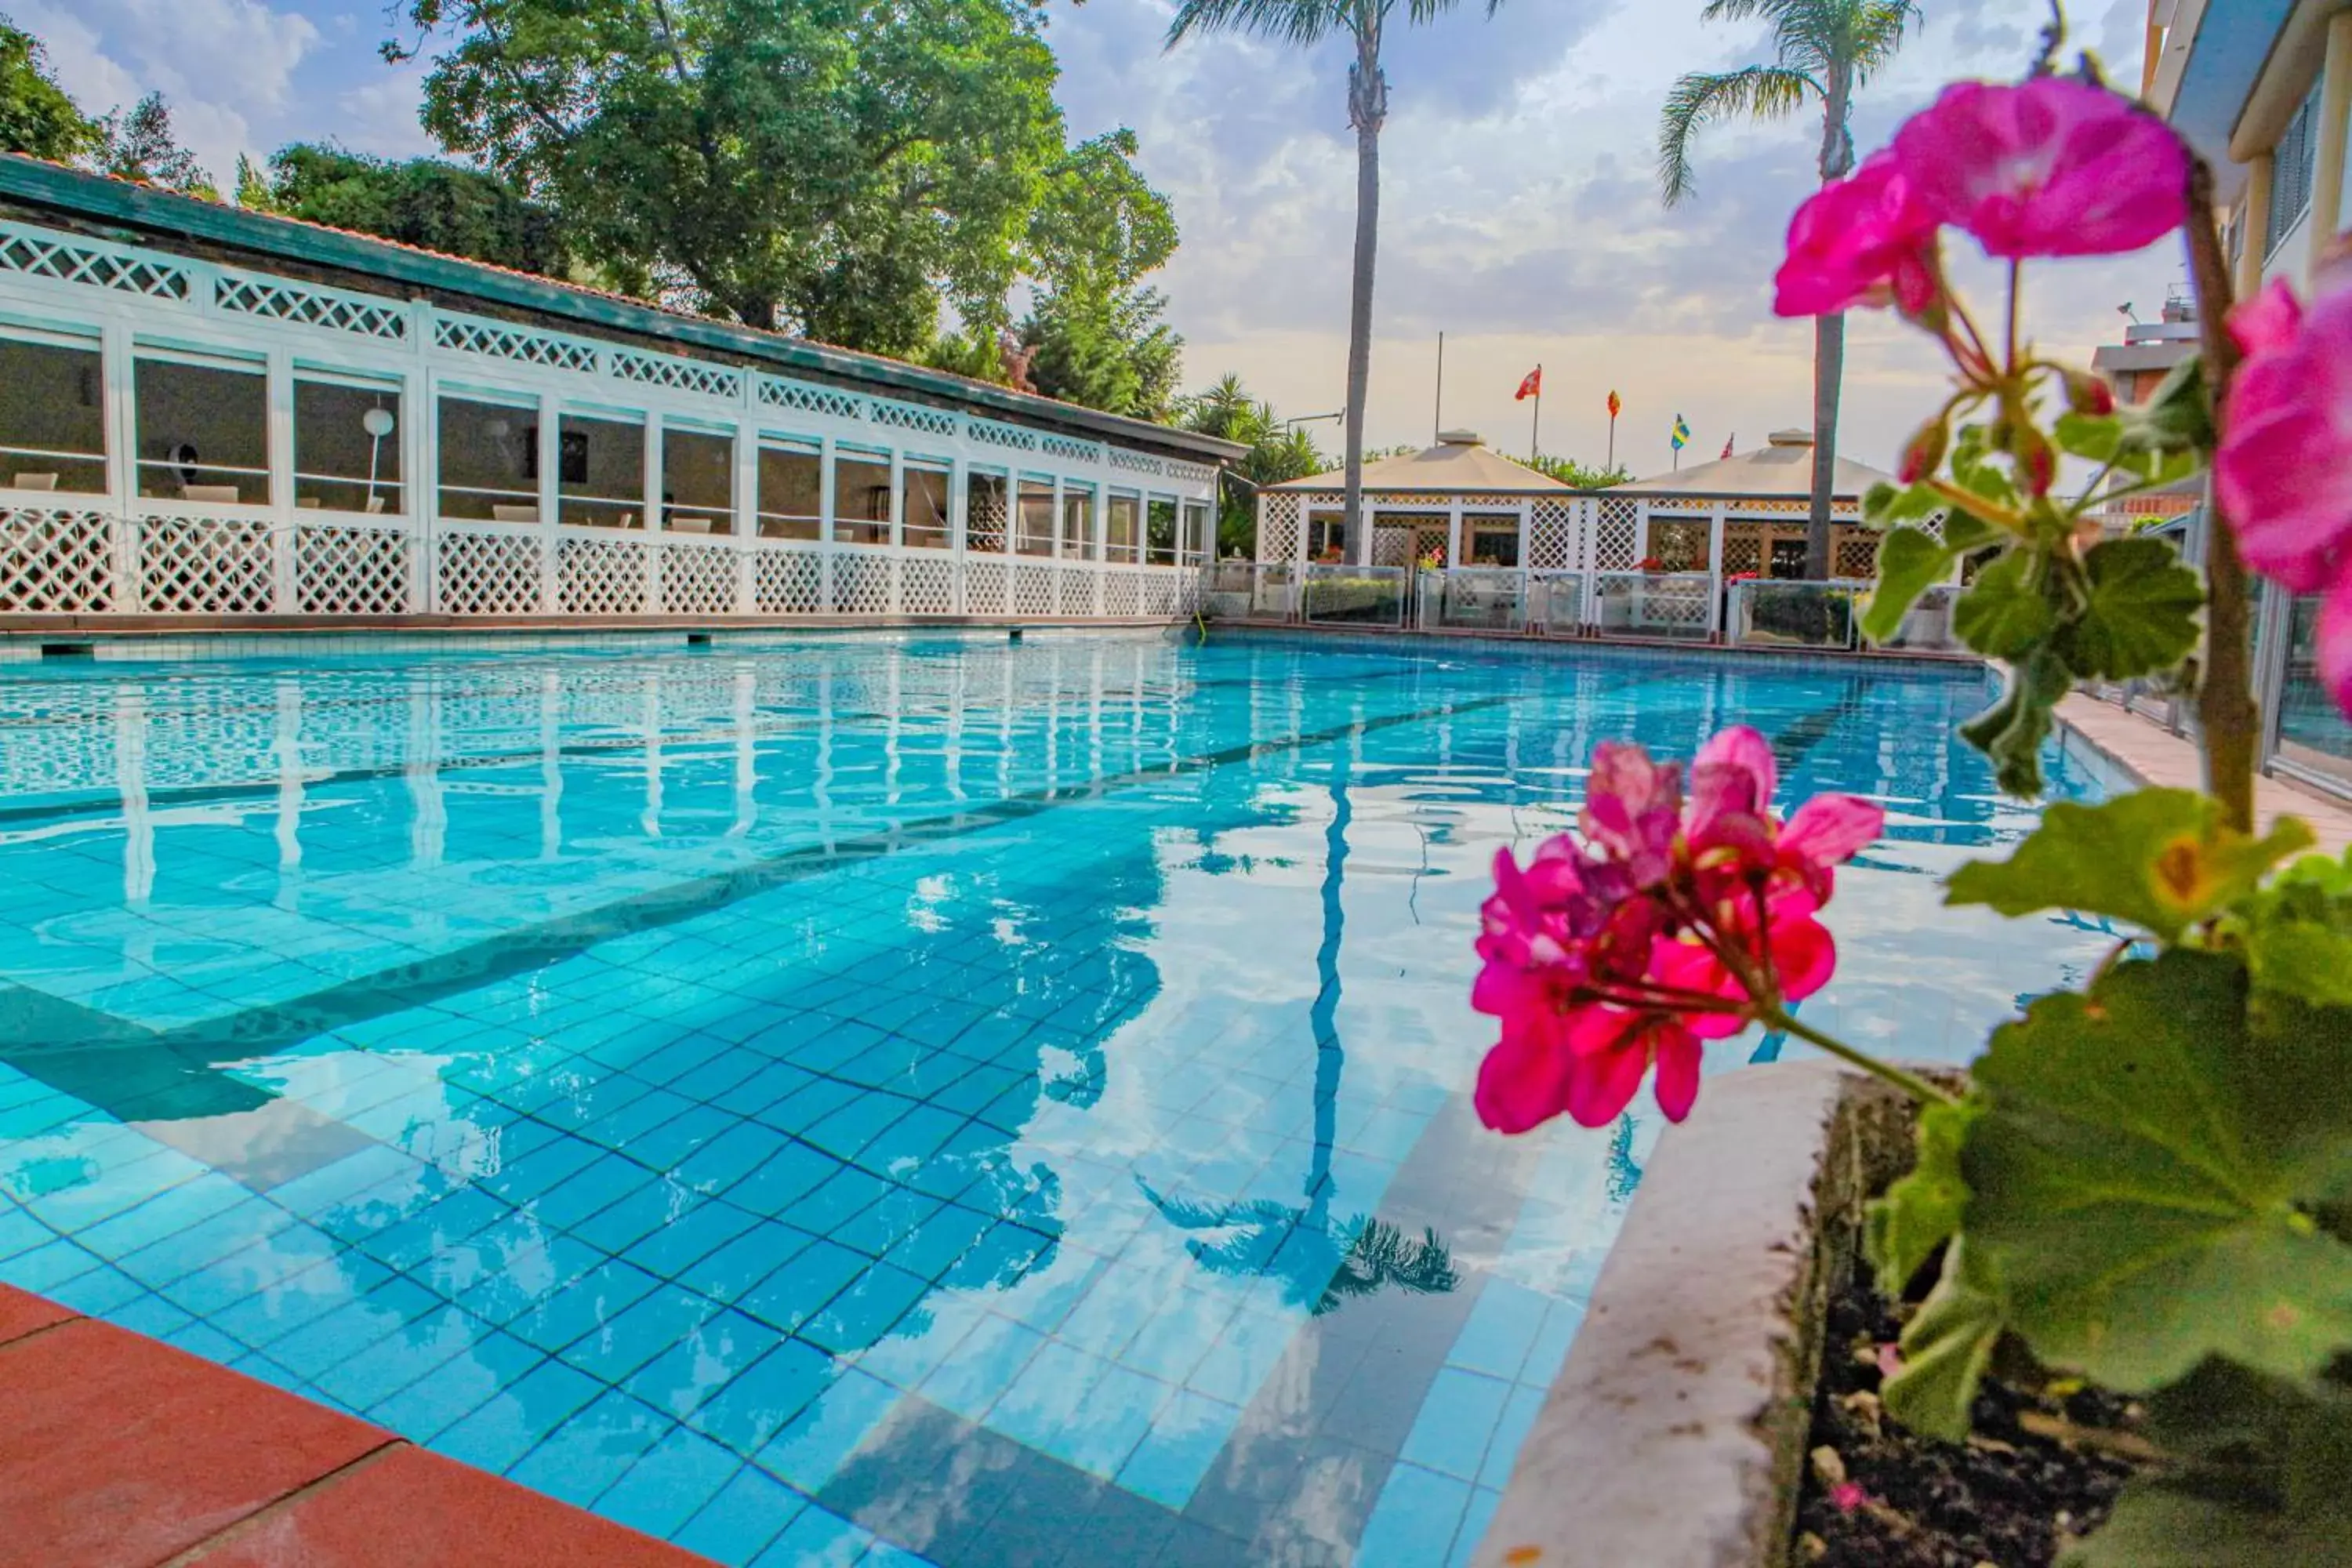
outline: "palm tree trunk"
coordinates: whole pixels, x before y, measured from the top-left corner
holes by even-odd
[[[1832,516],[1844,342],[1843,315],[1825,315],[1816,318],[1813,470],[1808,518],[1805,577],[1820,582],[1831,576],[1832,533]],[[1851,91],[1851,66],[1842,62],[1832,68],[1824,98],[1824,126],[1820,167],[1824,184],[1843,177],[1853,167],[1852,145],[1847,123]]]
[[[1361,476],[1365,409],[1368,391],[1379,200],[1379,136],[1385,115],[1385,82],[1378,62],[1378,39],[1375,34],[1358,39],[1358,61],[1349,70],[1349,120],[1356,132],[1359,161],[1358,204],[1354,240],[1349,345],[1346,396],[1344,515],[1349,556],[1359,564],[1371,563],[1371,529],[1362,506]]]

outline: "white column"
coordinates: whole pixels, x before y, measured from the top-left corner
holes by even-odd
[[[294,434],[291,353],[283,349],[271,349],[266,361],[266,437],[265,463],[269,479],[273,584],[272,607],[279,614],[292,614],[299,605],[295,552]]]
[[[822,612],[831,614],[834,606],[836,497],[835,470],[835,440],[831,435],[820,438],[820,568]]]
[[[903,577],[906,562],[906,552],[903,535],[904,517],[904,451],[894,446],[888,459],[889,485],[887,542],[891,549],[889,610],[894,616],[903,610]]]
[[[559,542],[556,531],[560,511],[560,409],[556,399],[542,394],[538,402],[537,446],[539,464],[538,506],[540,518],[535,529],[541,543],[541,610],[554,615],[560,608]]]
[[[121,614],[139,610],[137,522],[141,510],[136,465],[131,331],[126,321],[113,321],[103,326],[101,337],[102,409],[107,435],[108,488],[116,521],[111,543],[114,591],[110,608]]]
[[[947,522],[953,585],[952,606],[957,614],[966,613],[966,566],[969,502],[969,471],[966,460],[961,456],[951,456],[946,474],[947,497]]]
[[[662,608],[661,577],[667,563],[661,559],[667,527],[663,463],[663,419],[658,408],[649,408],[645,418],[641,482],[646,545],[643,590],[645,610],[649,614],[659,614]]]
[[[751,542],[758,537],[758,470],[760,447],[756,425],[748,421],[736,428],[733,450],[733,512],[730,528],[737,552],[737,612],[753,614],[757,611],[756,555]]]
[[[1726,503],[1718,500],[1710,507],[1708,570],[1710,580],[1709,631],[1719,635],[1723,630],[1724,593],[1723,559],[1727,518]]]
[[[2327,32],[2316,132],[2318,137],[2311,202],[2307,281],[2315,288],[2323,259],[2342,224],[2342,196],[2346,168],[2347,130],[2352,130],[2352,11],[2338,11],[2330,20]]]

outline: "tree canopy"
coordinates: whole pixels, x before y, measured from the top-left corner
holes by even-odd
[[[567,262],[562,226],[553,211],[523,196],[496,175],[430,157],[392,163],[328,145],[296,142],[271,156],[266,176],[244,164],[240,171],[238,203],[304,220],[369,233],[417,247],[541,274],[562,274]]]
[[[1305,429],[1281,419],[1271,404],[1250,394],[1238,376],[1229,373],[1203,392],[1180,401],[1175,420],[1182,428],[1244,444],[1250,449],[1223,477],[1218,523],[1218,553],[1250,553],[1255,539],[1255,504],[1257,489],[1326,471],[1331,465]]]
[[[41,43],[0,16],[0,151],[19,153],[59,162],[69,162],[99,150],[106,139],[102,126],[84,115],[50,73]]]
[[[141,182],[166,190],[215,201],[220,200],[218,190],[193,153],[178,142],[166,100],[159,91],[141,99],[129,111],[108,114],[100,122],[104,144],[100,158],[101,171],[117,178]]]

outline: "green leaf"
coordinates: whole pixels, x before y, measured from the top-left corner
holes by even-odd
[[[2123,441],[2124,430],[2122,419],[2113,415],[2101,416],[2069,412],[2058,419],[2051,434],[2057,447],[2070,455],[2095,462],[2106,463],[2116,458]]]
[[[2250,894],[2271,868],[2313,843],[2309,828],[2294,818],[2282,818],[2259,840],[2227,826],[2219,801],[2191,790],[2142,789],[2093,806],[2062,801],[2048,807],[2041,825],[2005,862],[1971,861],[1951,878],[1947,902],[1953,905],[1984,904],[2011,918],[2054,908],[2104,915],[2134,923],[2168,942]]]
[[[1920,529],[1906,526],[1896,528],[1882,541],[1878,553],[1877,580],[1861,623],[1864,637],[1882,644],[1895,635],[1912,605],[1929,587],[1949,573],[1954,556],[1948,549]]]
[[[1902,488],[1882,480],[1871,486],[1863,498],[1863,517],[1868,527],[1884,528],[1905,522],[1923,521],[1944,510],[1948,502],[1931,486],[1922,483]]]
[[[2032,557],[2021,551],[2005,555],[1984,568],[1954,608],[1953,629],[1971,648],[1989,657],[2015,662],[2048,638],[2055,626],[2055,615],[2045,595],[2027,581]]]
[[[2201,356],[2194,354],[2176,364],[2143,404],[2124,411],[2126,442],[2139,448],[2160,452],[2187,452],[2192,455],[2189,471],[2194,471],[2202,454],[2210,452],[2218,442],[2211,397],[2204,378]]]
[[[1947,549],[1956,554],[1968,554],[2010,537],[2003,531],[1967,512],[1953,510],[1946,515],[1942,529],[1942,539]]]
[[[2026,799],[2039,797],[2042,787],[2039,752],[2053,728],[2053,706],[2072,687],[2063,664],[2043,652],[2036,652],[2025,664],[2013,666],[2002,697],[1991,707],[1960,725],[1961,736],[1996,763],[1996,783],[2006,793]]]
[[[2284,998],[2250,1010],[2250,978],[2236,955],[2181,949],[2107,970],[2086,994],[2061,994],[2035,1002],[2023,1020],[1999,1028],[1973,1076],[1989,1105],[1968,1131],[1961,1165],[1970,1194],[1965,1237],[1999,1279],[2009,1323],[2045,1363],[2073,1367],[2120,1392],[2137,1392],[2177,1379],[2209,1355],[2226,1355],[2260,1373],[2307,1380],[2352,1340],[2352,1249],[2317,1228],[2310,1211],[2344,1190],[2352,1154],[2352,1082],[2342,1069],[2352,1010],[2311,1008]]]
[[[1916,1131],[1917,1155],[1914,1170],[1893,1184],[1866,1211],[1864,1246],[1882,1295],[1897,1300],[1933,1253],[1959,1229],[1969,1194],[1958,1160],[1968,1127],[1982,1109],[1979,1102],[1972,1100],[1928,1106],[1920,1113]]]
[[[2161,539],[2137,537],[2106,541],[2090,548],[2083,561],[2089,596],[2079,616],[2056,639],[2057,648],[2074,675],[2129,679],[2172,668],[2194,647],[2198,634],[2197,614],[2205,597],[2197,574],[2181,564],[2173,545]]]
[[[1882,1384],[1881,1396],[1887,1413],[1913,1431],[1956,1443],[1969,1433],[1970,1411],[1982,1373],[2004,1327],[2000,1294],[1964,1237],[1948,1247],[1939,1281],[1904,1330],[1900,1343],[1903,1368]]]
[[[1948,461],[1954,480],[1969,491],[2006,509],[2014,510],[2019,500],[2015,485],[2002,468],[1989,459],[1991,450],[1987,426],[1973,424],[1960,427]]]
[[[2286,869],[2266,890],[2240,908],[2235,934],[2243,943],[2257,990],[2294,995],[2316,1005],[2352,1006],[2352,851],[2340,861],[2312,855]]]

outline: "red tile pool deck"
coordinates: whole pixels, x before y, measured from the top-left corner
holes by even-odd
[[[0,1285],[0,1568],[694,1568],[707,1561],[503,1479],[421,1450],[398,1436],[147,1338],[88,1319],[38,1297]]]

